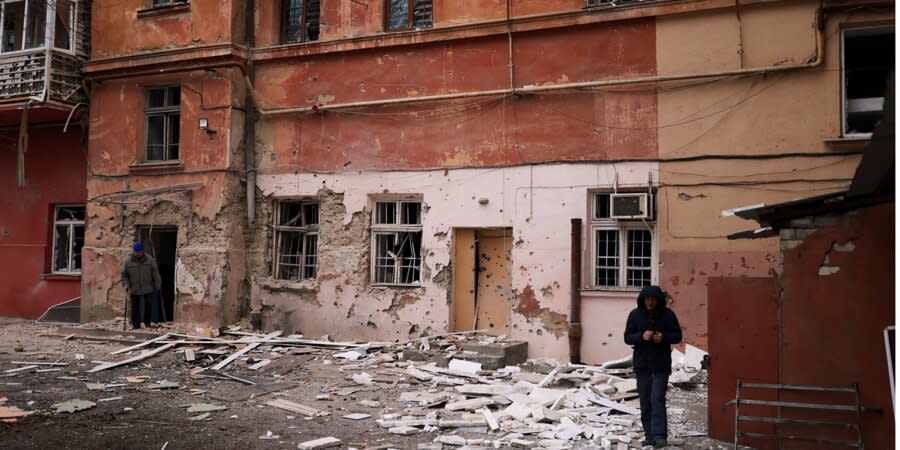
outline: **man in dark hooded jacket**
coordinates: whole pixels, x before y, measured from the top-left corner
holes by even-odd
[[[666,294],[657,286],[647,286],[642,289],[637,299],[637,308],[631,311],[628,317],[624,334],[625,343],[633,347],[633,366],[637,379],[637,387],[640,400],[641,419],[645,435],[642,445],[653,445],[656,449],[667,445],[666,391],[671,368],[671,345],[679,343],[682,339],[682,332],[675,313],[666,306]]]

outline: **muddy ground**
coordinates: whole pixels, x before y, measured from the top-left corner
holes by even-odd
[[[234,381],[191,377],[191,368],[211,365],[210,357],[200,354],[194,363],[185,362],[182,354],[171,350],[137,363],[93,373],[85,373],[98,362],[123,359],[109,352],[127,346],[127,342],[90,341],[76,337],[65,340],[57,326],[0,318],[0,396],[8,399],[5,405],[36,412],[13,423],[0,423],[0,447],[7,449],[272,449],[297,448],[298,443],[330,435],[342,439],[342,447],[416,449],[419,443],[430,443],[439,433],[425,432],[410,436],[391,435],[374,421],[385,413],[404,413],[410,405],[396,401],[405,384],[376,374],[375,383],[358,392],[342,396],[334,390],[356,385],[331,357],[332,351],[295,347],[260,370],[248,370],[249,362],[238,360],[228,368],[230,373],[255,380],[258,384],[251,387]],[[705,384],[692,390],[670,389],[669,402],[671,430],[706,432],[706,402]],[[328,416],[312,418],[267,406],[266,401],[282,398],[330,412]],[[11,369],[23,366],[12,361],[60,362],[59,371],[5,373]],[[72,413],[56,413],[53,405],[75,399],[95,402],[94,408]],[[225,406],[227,410],[212,412],[206,420],[190,420],[200,414],[187,412],[187,406],[202,403]],[[728,448],[725,444],[702,437],[689,437],[681,448]],[[356,421],[341,417],[351,413],[367,413],[373,417]],[[361,406],[360,400],[380,401],[381,407]],[[164,381],[179,384],[175,388],[153,389]],[[125,377],[146,376],[148,380],[132,384]],[[331,400],[316,400],[317,396],[331,391]],[[121,385],[99,389],[89,383]],[[261,358],[267,355],[250,354]]]

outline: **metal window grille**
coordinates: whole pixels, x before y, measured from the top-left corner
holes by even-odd
[[[399,285],[418,285],[421,280],[421,270],[422,258],[421,254],[422,242],[421,202],[415,201],[397,200],[399,201],[376,201],[373,219],[373,238],[372,279],[374,284]]]
[[[593,271],[594,276],[593,285],[599,287],[640,287],[652,284],[654,275],[654,258],[653,222],[610,220],[610,193],[595,193],[592,201]]]
[[[84,229],[85,207],[78,205],[72,206],[57,206],[54,211],[54,231],[52,273],[81,273],[81,255],[84,242]]]
[[[282,34],[282,42],[285,43],[315,41],[319,40],[320,20],[320,0],[282,0],[283,21]]]
[[[433,24],[433,11],[432,0],[388,0],[386,3],[387,11],[385,15],[386,20],[385,27],[389,31],[432,28]]]
[[[275,245],[274,272],[275,278],[295,281],[305,279],[311,279],[316,277],[318,258],[317,250],[319,225],[319,204],[315,202],[301,201],[278,201],[276,205],[275,230]]]
[[[180,124],[180,86],[169,86],[167,87],[156,87],[147,89],[147,105],[145,109],[146,121],[146,161],[166,161],[179,159]]]

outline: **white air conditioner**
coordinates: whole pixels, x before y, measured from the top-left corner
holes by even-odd
[[[651,197],[649,193],[619,193],[610,195],[611,201],[611,218],[620,220],[641,219],[648,219],[652,218],[651,205]]]

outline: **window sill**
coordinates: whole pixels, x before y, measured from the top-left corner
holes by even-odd
[[[303,293],[314,293],[318,292],[319,288],[318,280],[314,279],[307,279],[298,281],[282,280],[273,278],[261,278],[257,279],[258,285],[263,288],[271,292],[277,292],[281,291]]]
[[[383,289],[381,290],[390,289],[416,289],[425,287],[421,283],[417,284],[401,284],[379,283],[373,283],[369,285],[373,289]]]
[[[582,288],[580,291],[581,296],[585,298],[610,299],[635,301],[641,290],[640,288],[601,288],[590,287],[586,288]]]
[[[81,273],[74,273],[70,274],[62,273],[50,273],[48,274],[41,274],[40,277],[41,280],[54,281],[81,281]]]
[[[184,170],[183,162],[180,159],[175,161],[150,162],[142,161],[132,163],[129,167],[129,172],[134,173],[156,173],[175,172],[179,172]]]
[[[856,135],[836,137],[836,138],[825,139],[825,144],[838,144],[836,145],[845,144],[866,144],[873,139],[871,134],[862,134],[860,135]]]
[[[177,14],[188,12],[190,12],[190,5],[189,1],[184,3],[180,3],[153,7],[142,9],[137,11],[137,18],[140,19]]]

